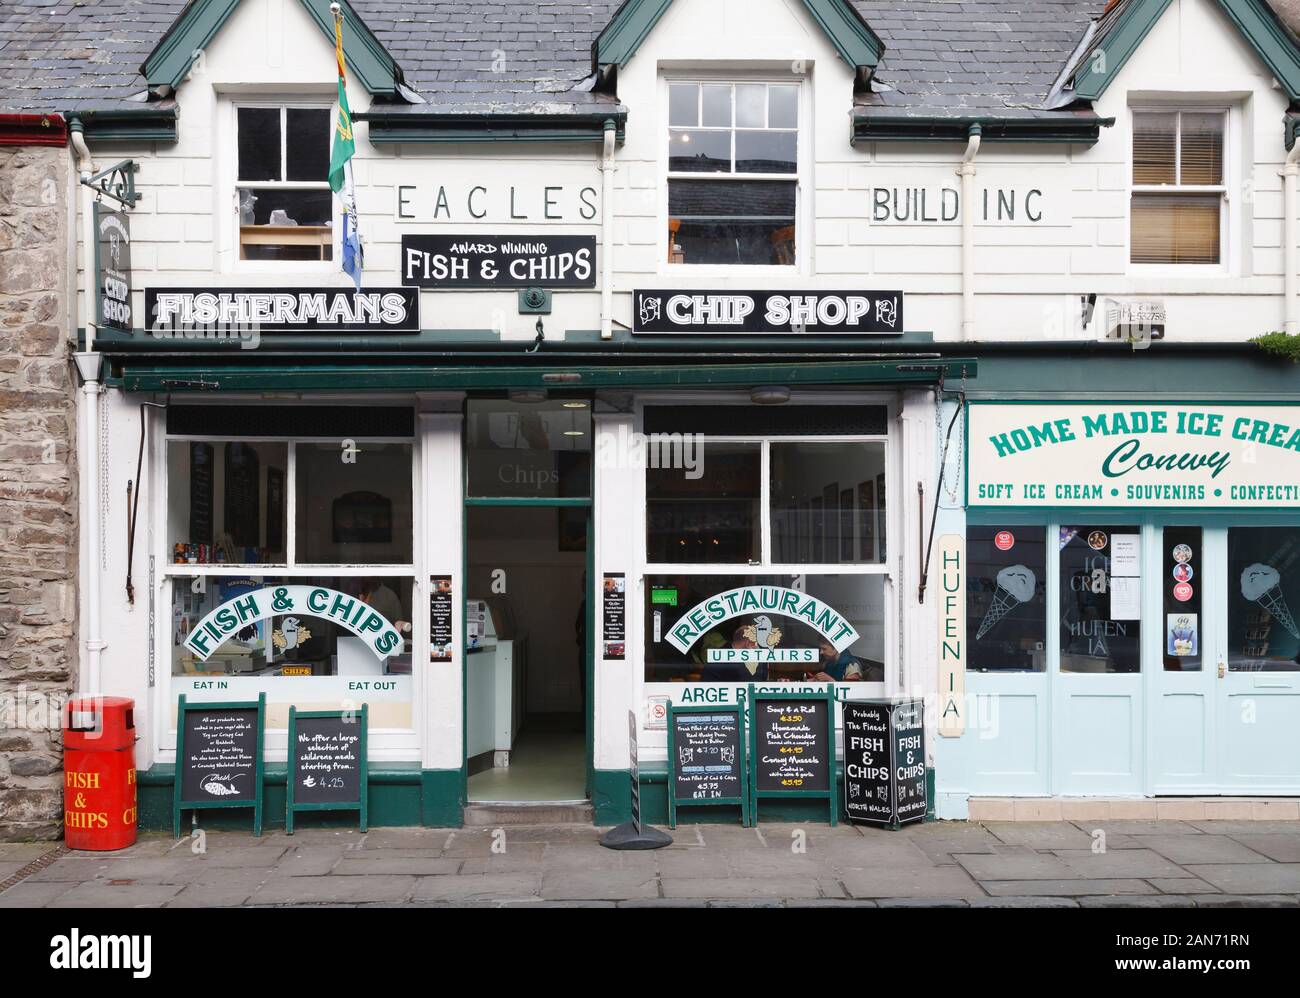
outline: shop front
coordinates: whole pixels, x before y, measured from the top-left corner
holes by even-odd
[[[1300,638],[1293,608],[1300,597],[1300,491],[1300,409],[1267,394],[1225,399],[1221,391],[1212,399],[1150,397],[1127,391],[1116,397],[1048,401],[1044,398],[973,398],[966,419],[964,728],[953,738],[940,738],[941,811],[961,812],[969,798],[1048,797],[1280,796],[1300,794]],[[1222,388],[1238,379],[1247,362],[1221,359]],[[1150,374],[1160,365],[1134,361]]]

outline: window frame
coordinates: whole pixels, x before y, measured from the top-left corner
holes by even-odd
[[[702,279],[726,277],[734,280],[741,275],[760,281],[773,278],[784,279],[809,275],[812,270],[811,226],[808,221],[812,171],[811,125],[812,117],[812,88],[807,77],[769,72],[683,70],[660,73],[656,164],[659,188],[656,247],[656,274],[661,277],[693,275]],[[667,138],[670,128],[669,87],[674,84],[718,85],[727,83],[733,88],[731,138],[732,164],[735,160],[734,90],[736,86],[750,84],[797,86],[796,173],[714,173],[670,170]],[[705,182],[764,181],[793,182],[795,189],[795,261],[792,265],[774,264],[673,264],[668,261],[669,185],[672,180],[695,180]],[[757,131],[787,131],[783,129],[741,129]]]
[[[327,179],[322,181],[240,181],[239,176],[239,109],[278,109],[280,113],[281,174],[286,173],[287,111],[291,109],[314,110],[327,110],[330,115],[331,143],[336,123],[337,112],[333,101],[316,95],[265,100],[236,98],[229,101],[230,117],[231,151],[227,168],[227,181],[229,185],[230,207],[226,221],[230,238],[232,269],[238,271],[270,273],[303,272],[314,274],[333,274],[337,269],[341,250],[339,234],[341,217],[338,201],[331,190]],[[330,258],[325,260],[252,260],[243,258],[238,193],[240,189],[265,190],[320,190],[331,191]]]
[[[1167,103],[1155,102],[1132,103],[1129,107],[1128,151],[1125,161],[1126,175],[1125,250],[1128,272],[1134,275],[1198,277],[1227,276],[1235,273],[1238,251],[1236,239],[1237,223],[1231,191],[1238,178],[1236,162],[1237,144],[1234,140],[1238,118],[1237,108],[1225,101],[1198,102],[1182,100]],[[1213,264],[1145,263],[1134,262],[1132,233],[1134,196],[1144,194],[1219,194],[1219,261]],[[1181,180],[1182,114],[1221,114],[1223,118],[1222,180],[1220,185],[1134,184],[1134,148],[1137,116],[1143,114],[1173,114],[1177,115],[1175,137],[1175,180]]]

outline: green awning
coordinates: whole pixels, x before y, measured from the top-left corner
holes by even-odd
[[[440,365],[413,363],[391,364],[343,363],[303,364],[156,364],[121,361],[108,380],[129,392],[145,392],[366,391],[503,390],[513,388],[547,388],[556,390],[680,388],[711,387],[737,389],[759,385],[860,387],[934,384],[944,379],[974,378],[978,366],[974,359],[916,355],[889,359],[856,360],[839,358],[808,362],[732,363],[676,365],[639,364],[618,366],[581,364],[518,365],[482,364]]]

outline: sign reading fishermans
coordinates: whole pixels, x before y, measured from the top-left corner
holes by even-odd
[[[1300,407],[1283,405],[1088,403],[1049,404],[972,403],[969,408],[968,506],[1026,507],[1170,505],[1201,508],[1292,508],[1300,505]]]

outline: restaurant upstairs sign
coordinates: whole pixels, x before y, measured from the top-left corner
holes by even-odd
[[[1300,406],[1191,403],[1091,402],[1052,404],[972,403],[969,409],[967,503],[973,507],[1105,507],[1172,506],[1198,508],[1292,508],[1300,506]]]

